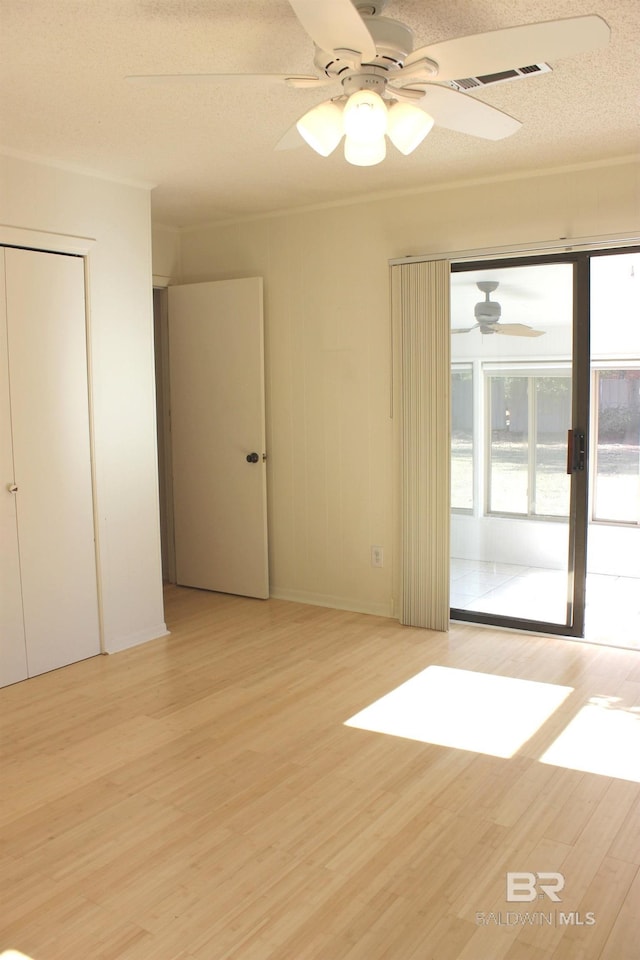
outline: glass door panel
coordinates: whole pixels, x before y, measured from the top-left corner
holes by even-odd
[[[596,254],[591,259],[590,284],[591,362],[592,383],[590,515],[585,639],[640,650],[640,340],[638,320],[640,316],[640,249]]]
[[[623,368],[622,361],[617,369],[594,369],[596,422],[595,427],[595,458],[593,506],[592,515],[594,521],[640,524],[640,368]]]
[[[567,633],[579,628],[574,599],[574,556],[575,506],[571,498],[573,484],[567,472],[567,433],[576,423],[574,378],[575,262],[561,260],[454,265],[451,284],[452,432],[451,601],[453,618],[516,625]]]

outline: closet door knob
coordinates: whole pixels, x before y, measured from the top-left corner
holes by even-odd
[[[18,487],[15,483],[7,484],[7,488],[10,493],[14,493],[18,491]]]

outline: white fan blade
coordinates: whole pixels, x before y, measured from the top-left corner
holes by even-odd
[[[466,333],[471,331],[480,325],[476,324],[471,327],[467,328],[454,328],[451,330],[451,334],[457,334]]]
[[[514,134],[523,125],[518,120],[490,105],[447,87],[426,83],[424,96],[419,102],[420,107],[432,116],[436,124],[451,130],[490,140],[499,140]]]
[[[274,150],[286,150],[295,149],[304,145],[304,140],[297,130],[296,121],[285,133],[280,139],[275,146]]]
[[[336,83],[336,78],[331,77],[301,76],[288,76],[284,82],[286,86],[297,89],[303,89],[325,87]]]
[[[125,79],[129,81],[152,83],[174,82],[179,81],[186,82],[203,81],[225,83],[248,83],[272,86],[284,85],[304,88],[325,86],[335,82],[332,78],[289,74],[225,74],[219,73],[205,74],[201,73],[193,74],[179,74],[129,75]]]
[[[360,15],[350,0],[289,0],[298,19],[317,47],[325,51],[347,50],[360,54],[363,60],[373,59],[376,55],[375,43]]]
[[[494,333],[513,336],[530,337],[537,337],[543,335],[546,331],[536,330],[526,325],[517,323],[511,324],[495,323],[493,331]]]
[[[436,80],[441,81],[463,79],[469,77],[489,75],[510,69],[574,56],[606,45],[610,38],[610,30],[606,21],[595,15],[591,15],[518,26],[450,40],[423,47],[410,54],[404,62],[407,66],[425,57],[436,62],[439,68]]]

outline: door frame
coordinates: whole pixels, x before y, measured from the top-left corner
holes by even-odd
[[[168,320],[168,285],[153,284],[154,343],[156,382],[156,406],[159,492],[162,560],[167,582],[176,584],[176,563],[173,496],[173,475],[170,410],[169,343]]]

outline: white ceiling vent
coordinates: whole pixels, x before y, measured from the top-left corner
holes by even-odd
[[[481,76],[449,81],[449,85],[455,89],[462,92],[477,88],[527,77],[534,75],[551,72],[552,68],[546,62],[523,67],[511,69],[497,73]]]

